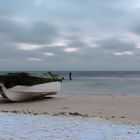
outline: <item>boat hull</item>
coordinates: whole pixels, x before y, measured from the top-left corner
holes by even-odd
[[[24,101],[29,100],[40,97],[44,97],[44,96],[57,94],[60,91],[61,87],[61,82],[52,82],[50,83],[40,84],[33,86],[16,86],[12,88],[8,89],[2,87],[2,94],[1,92],[2,97],[3,97],[11,101]]]

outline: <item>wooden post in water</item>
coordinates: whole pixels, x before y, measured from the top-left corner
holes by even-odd
[[[69,72],[69,80],[72,80],[72,74],[73,73]]]

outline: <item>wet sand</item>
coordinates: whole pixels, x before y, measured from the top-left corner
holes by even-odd
[[[131,124],[140,124],[140,113],[139,109],[140,105],[140,96],[121,95],[110,96],[112,95],[104,95],[96,96],[98,95],[88,96],[75,95],[73,96],[66,96],[56,95],[52,97],[48,97],[41,99],[31,101],[21,102],[8,102],[0,98],[0,111],[3,112],[9,112],[25,114],[30,114],[34,115],[45,114],[55,116],[61,115],[68,116],[76,116],[89,117],[93,117],[105,119],[116,123]]]

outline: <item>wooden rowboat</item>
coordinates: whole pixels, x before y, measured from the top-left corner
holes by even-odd
[[[60,91],[61,87],[61,82],[52,82],[48,83],[45,83],[32,86],[15,86],[11,88],[5,88],[4,84],[0,83],[1,91],[0,93],[2,97],[10,101],[22,101],[29,100],[39,97],[43,97],[48,95],[52,95],[56,94]]]

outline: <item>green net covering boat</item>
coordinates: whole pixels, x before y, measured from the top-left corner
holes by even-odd
[[[58,75],[54,74],[50,72],[13,72],[11,73],[0,73],[0,82],[3,83],[6,88],[10,88],[15,86],[18,85],[32,86],[38,84],[47,83],[56,81],[60,81],[63,79]]]

